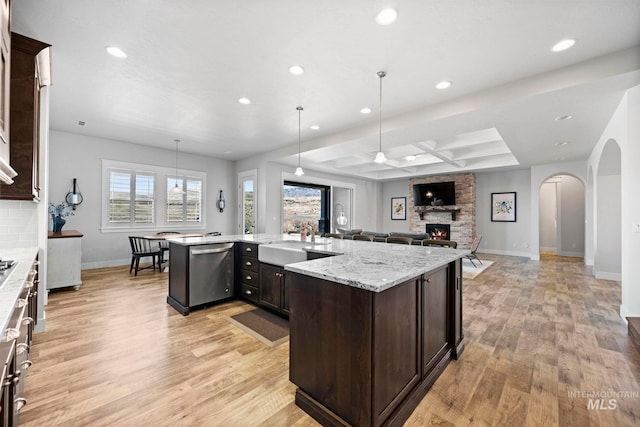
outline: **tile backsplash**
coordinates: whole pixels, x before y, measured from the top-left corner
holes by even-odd
[[[37,233],[38,227],[38,217],[37,204],[30,201],[20,201],[0,200],[0,249],[6,249],[32,247],[38,246],[38,237]]]

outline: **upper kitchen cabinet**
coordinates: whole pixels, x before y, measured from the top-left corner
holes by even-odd
[[[11,0],[0,0],[0,182],[11,184],[17,173],[10,165],[9,125],[10,125],[9,115],[10,109],[10,59],[11,37],[10,27],[11,5]]]
[[[17,173],[12,185],[0,184],[0,199],[23,200],[29,200],[40,201],[39,173],[40,139],[41,88],[50,84],[50,70],[51,66],[50,45],[15,33],[11,33],[10,119],[10,155],[11,165]]]

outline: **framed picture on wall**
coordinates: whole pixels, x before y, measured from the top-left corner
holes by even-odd
[[[516,222],[516,192],[505,192],[501,193],[491,193],[491,221],[496,222]]]
[[[406,197],[391,197],[391,220],[406,220]]]

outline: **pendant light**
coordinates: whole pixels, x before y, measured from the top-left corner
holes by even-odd
[[[337,224],[341,226],[345,226],[347,224],[348,220],[344,213],[344,209],[342,205],[343,204],[336,204],[336,210],[338,206],[340,206],[341,210],[339,215],[336,220]]]
[[[377,74],[380,80],[380,97],[379,120],[379,150],[376,156],[374,161],[380,164],[386,162],[387,160],[382,150],[382,80],[386,75],[386,71],[379,71]]]
[[[178,144],[180,141],[179,139],[175,139],[176,146],[175,155],[176,170],[175,179],[176,180],[175,185],[170,191],[171,193],[176,194],[184,194],[184,192],[178,185]]]
[[[299,147],[298,160],[298,166],[296,169],[295,174],[296,176],[300,176],[304,175],[304,172],[300,164],[301,140],[300,136],[301,122],[301,112],[303,109],[302,105],[296,108],[298,112],[298,119],[299,123],[298,130],[298,143]]]

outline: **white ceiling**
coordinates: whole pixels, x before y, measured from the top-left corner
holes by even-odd
[[[429,174],[502,167],[517,167],[587,158],[627,88],[640,84],[640,0],[557,0],[535,1],[498,0],[430,1],[327,0],[221,1],[117,0],[94,2],[82,0],[22,0],[13,2],[13,31],[53,44],[53,86],[51,90],[51,129],[174,149],[174,138],[180,138],[180,150],[236,161],[265,152],[268,159],[296,165],[298,153],[298,105],[302,106],[302,168],[382,180]],[[389,161],[381,166],[372,162],[379,144],[379,82],[376,71],[388,72],[383,81],[383,148]],[[374,16],[385,6],[397,7],[398,21],[390,26],[377,25]],[[576,46],[560,54],[549,51],[553,44],[568,37],[578,39]],[[114,44],[128,53],[128,59],[115,59],[104,50]],[[287,68],[296,63],[306,68],[303,76],[290,75]],[[433,86],[443,79],[454,82],[448,90],[438,90]],[[570,114],[575,118],[559,122],[553,118]],[[250,98],[250,106],[237,103],[240,97]],[[408,154],[419,155],[413,163],[403,159]],[[366,116],[358,111],[366,106],[374,111]]]

